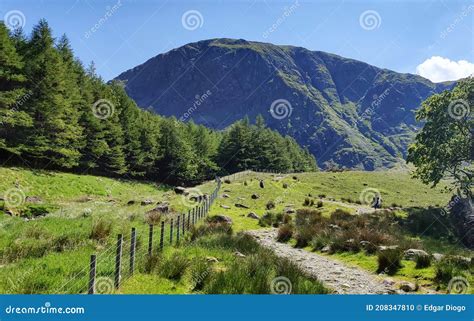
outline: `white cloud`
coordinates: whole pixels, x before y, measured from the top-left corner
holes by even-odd
[[[465,60],[453,61],[449,59],[438,56],[432,56],[431,58],[427,59],[422,63],[416,67],[416,73],[434,82],[438,82],[456,80],[467,77],[474,74],[474,63],[469,62]]]

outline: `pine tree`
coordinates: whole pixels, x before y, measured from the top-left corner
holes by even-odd
[[[66,67],[62,60],[60,53],[56,50],[50,28],[45,20],[41,20],[34,28],[31,39],[28,44],[26,69],[32,94],[26,105],[26,110],[33,119],[35,125],[28,130],[29,142],[25,149],[26,156],[34,161],[45,165],[52,164],[53,166],[69,168],[77,165],[80,155],[76,143],[82,132],[81,128],[78,124],[79,113],[73,107],[68,97],[68,89],[66,79],[68,77]]]

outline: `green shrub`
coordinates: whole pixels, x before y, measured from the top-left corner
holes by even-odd
[[[416,268],[419,269],[429,267],[431,264],[431,256],[429,255],[417,255],[416,257],[415,255]]]
[[[270,211],[266,213],[259,219],[259,225],[263,227],[274,226],[272,227],[277,227],[284,222],[285,219],[288,220],[283,214],[284,213],[277,213]]]
[[[440,284],[447,285],[452,278],[458,276],[464,276],[468,273],[473,273],[473,269],[471,264],[463,259],[459,257],[453,256],[446,256],[435,264],[435,281]]]
[[[178,280],[185,274],[187,267],[191,264],[188,258],[182,254],[176,253],[166,260],[161,263],[159,268],[161,276],[165,277],[165,278],[174,280]]]
[[[104,242],[110,235],[112,231],[112,224],[111,222],[104,219],[99,219],[93,223],[91,234],[90,234],[89,238],[100,242]]]
[[[388,249],[382,250],[378,252],[378,266],[377,273],[383,272],[389,275],[395,274],[398,270],[398,269],[402,267],[401,263],[402,255],[402,251],[397,248],[393,249]]]
[[[316,204],[317,208],[319,208],[323,207],[323,202],[322,201],[318,201]]]
[[[275,204],[273,200],[271,200],[267,202],[266,207],[267,210],[270,210],[275,208]]]
[[[293,233],[293,228],[292,226],[288,224],[283,224],[285,225],[281,225],[278,230],[277,239],[278,242],[285,242],[289,241],[292,237]]]
[[[193,241],[203,236],[211,234],[230,234],[230,236],[233,232],[231,225],[224,223],[219,222],[215,222],[209,221],[212,219],[208,217],[208,221],[201,225],[191,227],[190,238]]]
[[[203,289],[206,282],[210,279],[212,272],[212,268],[209,262],[202,258],[196,258],[192,260],[192,261],[188,269],[190,288],[191,286],[191,291],[199,291]]]

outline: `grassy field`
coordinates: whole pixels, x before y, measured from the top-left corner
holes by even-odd
[[[0,194],[6,201],[0,201],[0,212],[9,212],[14,215],[0,215],[0,293],[72,293],[83,292],[87,283],[89,258],[92,253],[99,254],[98,277],[110,278],[113,271],[113,253],[117,233],[124,234],[124,253],[126,253],[132,226],[137,229],[138,241],[137,258],[146,261],[146,247],[148,228],[144,213],[155,207],[158,202],[169,202],[173,212],[186,212],[192,203],[175,193],[171,187],[148,182],[134,182],[87,175],[35,171],[13,168],[0,168]],[[344,172],[338,173],[320,172],[286,175],[252,173],[223,184],[218,198],[209,215],[223,214],[232,218],[234,232],[262,228],[257,219],[246,217],[251,211],[262,217],[268,210],[277,213],[289,209],[310,208],[319,209],[326,218],[337,209],[342,209],[353,214],[370,209],[366,203],[375,191],[381,194],[386,207],[396,206],[395,213],[401,217],[406,217],[412,208],[432,206],[445,206],[450,196],[443,192],[443,186],[432,189],[411,178],[407,173],[395,172]],[[139,270],[132,279],[124,273],[124,284],[118,293],[194,293],[186,273],[192,273],[188,271],[179,278],[170,278],[159,273],[143,273]],[[216,257],[219,263],[213,265],[213,271],[217,272],[235,269],[236,275],[243,272],[235,268],[237,259],[232,248],[212,248],[211,240],[220,237],[209,235],[199,242],[177,248],[167,248],[158,266],[177,253],[192,262],[198,257]],[[350,253],[333,257],[368,269],[372,268],[374,258]],[[455,245],[444,243],[437,240],[425,239],[427,245],[441,251],[463,251]],[[208,193],[216,186],[213,181],[196,187],[198,193]],[[13,193],[23,199],[19,206],[7,207]],[[243,284],[245,293],[259,292],[250,285]],[[211,283],[196,292],[216,291]],[[416,275],[401,271],[400,277],[414,279]],[[276,275],[275,263],[270,258],[271,275]],[[39,211],[48,211],[45,216],[32,217]],[[143,200],[152,200],[150,205],[140,205]],[[431,271],[426,270],[426,280],[430,279]],[[227,294],[238,290],[226,288]],[[169,242],[169,237],[166,233],[164,242]],[[259,187],[261,179],[264,183],[264,188]],[[236,207],[236,203],[249,208]],[[252,199],[252,194],[257,194],[257,199]],[[222,283],[226,279],[220,275]]]

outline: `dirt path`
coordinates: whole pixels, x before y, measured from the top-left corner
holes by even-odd
[[[274,251],[277,256],[289,259],[297,264],[310,276],[314,276],[328,287],[332,289],[339,294],[381,294],[394,293],[398,292],[388,284],[383,283],[382,279],[376,275],[371,274],[359,268],[347,266],[339,261],[301,249],[297,249],[285,243],[276,242],[275,237],[277,232],[276,228],[271,230],[264,230],[250,231],[246,232],[254,237],[261,245]]]

